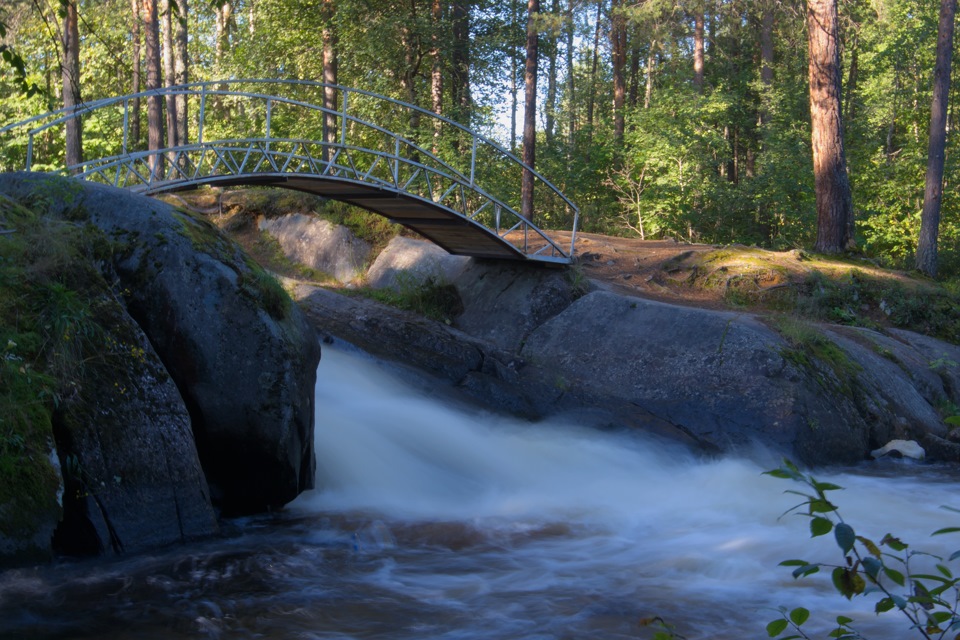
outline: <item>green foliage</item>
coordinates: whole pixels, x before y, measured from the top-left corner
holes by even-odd
[[[353,292],[401,309],[410,311],[448,324],[463,311],[462,302],[455,286],[443,282],[438,278],[430,277],[422,281],[410,274],[402,273],[397,276],[397,288],[344,290],[348,293]]]
[[[825,536],[831,533],[840,552],[841,563],[834,565],[797,559],[783,561],[779,565],[792,568],[792,576],[797,579],[816,574],[822,569],[830,570],[832,583],[837,593],[848,599],[856,597],[872,597],[876,600],[874,609],[877,615],[896,610],[906,618],[911,632],[924,639],[953,637],[960,628],[960,577],[955,577],[949,565],[960,558],[960,551],[955,552],[947,559],[915,549],[890,533],[885,534],[878,542],[857,533],[852,525],[844,521],[837,506],[829,498],[828,493],[842,489],[833,483],[821,482],[811,475],[804,473],[792,462],[785,459],[780,467],[765,473],[774,477],[794,481],[804,486],[803,490],[789,490],[785,492],[800,497],[801,501],[784,514],[794,513],[810,519],[811,537]],[[768,637],[787,639],[810,637],[801,626],[810,618],[810,612],[802,607],[788,611],[781,607],[781,615],[766,626]],[[836,620],[836,627],[828,637],[840,639],[863,638],[851,625],[852,619],[840,615]],[[916,570],[917,559],[933,560],[934,573],[923,573]],[[960,532],[960,527],[946,527],[932,533],[938,535]]]

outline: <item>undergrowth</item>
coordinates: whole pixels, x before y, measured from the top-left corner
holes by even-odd
[[[431,277],[422,282],[406,274],[402,274],[397,278],[397,289],[385,288],[381,289],[365,288],[343,291],[348,294],[360,295],[397,308],[413,312],[449,324],[463,311],[463,305],[455,286],[444,282],[437,278]]]

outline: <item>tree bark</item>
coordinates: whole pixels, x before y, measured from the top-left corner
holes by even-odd
[[[628,98],[628,104],[632,109],[637,106],[639,91],[639,82],[640,60],[641,53],[640,46],[640,41],[635,32],[632,38],[633,42],[630,55],[629,81]]]
[[[523,161],[525,166],[523,170],[521,192],[521,216],[529,221],[533,221],[534,201],[534,177],[532,169],[535,165],[536,119],[536,99],[538,67],[538,35],[534,18],[539,11],[539,0],[528,0],[528,11],[525,72],[524,77],[525,97],[523,137]]]
[[[815,250],[826,253],[837,253],[850,248],[853,242],[852,227],[853,223],[852,198],[846,165],[841,110],[841,70],[838,41],[837,0],[807,0],[807,18],[809,53],[809,81],[813,159],[817,216],[817,236]]]
[[[442,53],[440,35],[443,24],[443,5],[441,0],[432,0],[431,14],[432,18],[431,45],[430,57],[432,61],[431,78],[431,101],[432,111],[439,116],[443,114],[443,94]],[[434,119],[434,153],[438,153],[439,141],[442,131],[442,120]]]
[[[451,9],[453,43],[452,58],[451,87],[451,97],[456,111],[455,119],[462,124],[469,126],[472,116],[472,105],[469,68],[470,64],[470,37],[469,4],[468,0],[454,0]]]
[[[626,83],[625,79],[626,61],[626,19],[621,10],[622,0],[612,0],[610,13],[611,27],[613,86],[614,136],[616,145],[622,145],[624,136],[624,113],[626,94]]]
[[[941,0],[936,59],[933,82],[933,92],[924,201],[921,217],[921,225],[916,260],[917,269],[931,277],[936,277],[938,268],[937,251],[943,184],[949,91],[950,87],[954,28],[957,0]]]
[[[131,0],[131,7],[133,17],[131,27],[132,55],[132,66],[131,89],[132,93],[137,95],[141,90],[141,29],[140,0]],[[134,98],[131,103],[129,142],[130,148],[139,149],[140,134],[141,112],[140,98]]]
[[[175,45],[175,84],[182,85],[189,83],[188,23],[189,9],[187,0],[177,0],[177,15]],[[181,145],[186,143],[189,137],[187,99],[186,95],[178,95],[176,101],[177,129],[177,137]]]
[[[170,0],[162,0],[163,36],[162,56],[164,80],[164,86],[168,88],[175,84],[174,58],[174,32],[173,10]],[[176,98],[169,92],[165,95],[167,147],[173,148],[178,146],[177,129]]]
[[[693,85],[697,93],[703,93],[704,81],[704,58],[705,46],[704,42],[705,26],[704,8],[702,2],[697,2],[694,14],[695,27],[694,32],[694,54],[693,66],[694,70]]]
[[[566,49],[565,53],[567,73],[567,94],[566,98],[568,127],[567,132],[569,153],[572,153],[575,141],[576,123],[577,114],[576,105],[575,80],[573,71],[574,33],[574,6],[575,0],[568,0],[566,23]]]
[[[647,60],[646,73],[646,79],[644,101],[644,109],[650,108],[652,100],[652,96],[654,77],[654,66],[656,62],[656,56],[655,52],[657,44],[656,40],[652,40],[650,44]]]
[[[598,68],[600,35],[603,4],[603,0],[597,0],[597,9],[594,33],[592,60],[590,79],[590,86],[588,94],[587,113],[587,120],[588,134],[592,139],[592,132],[594,121],[594,116],[595,98],[597,91],[597,84],[596,80]]]
[[[142,14],[144,21],[145,47],[146,51],[145,55],[147,71],[146,90],[155,92],[161,88],[161,69],[158,14],[157,0],[142,0]],[[161,96],[157,93],[147,96],[148,150],[155,151],[162,148],[163,138],[162,105]],[[151,175],[157,179],[162,173],[162,157],[158,154],[152,154],[149,161]]]
[[[330,146],[336,142],[337,120],[335,113],[337,106],[337,92],[333,85],[337,85],[338,79],[337,36],[335,24],[336,8],[335,0],[323,0],[323,28],[321,36],[323,51],[322,58],[324,87],[323,92],[323,100],[324,114],[322,130],[323,143],[322,157],[324,161],[330,160]]]
[[[556,115],[557,73],[558,39],[556,31],[551,30],[549,39],[548,60],[548,84],[545,109],[546,123],[545,137],[548,148],[552,148],[554,139]],[[555,15],[559,15],[559,0],[552,0],[551,12]]]
[[[79,53],[80,44],[78,18],[76,3],[72,1],[65,5],[65,9],[61,34],[63,52],[62,75],[62,95],[64,108],[68,109],[76,107],[81,104]],[[76,168],[83,161],[82,154],[82,123],[79,116],[66,121],[65,159],[67,167]]]

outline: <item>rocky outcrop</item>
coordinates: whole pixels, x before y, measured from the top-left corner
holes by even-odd
[[[680,440],[704,451],[730,451],[760,445],[810,464],[857,462],[894,439],[917,440],[927,449],[928,458],[960,461],[960,446],[947,432],[938,407],[960,404],[960,348],[906,331],[879,332],[839,327],[805,325],[799,337],[792,337],[749,314],[683,307],[597,290],[578,298],[577,287],[562,270],[472,260],[453,280],[466,310],[449,326],[365,301],[347,300],[332,292],[301,288],[295,293],[321,328],[384,358],[408,362],[449,379],[487,405],[534,419],[563,412],[598,426],[638,428]]]
[[[57,535],[61,549],[88,552],[104,549],[133,550],[203,535],[217,530],[212,503],[228,514],[250,513],[282,505],[313,485],[315,465],[313,453],[314,387],[319,348],[314,329],[279,284],[208,223],[159,202],[110,187],[39,174],[1,174],[0,192],[17,202],[72,224],[96,226],[104,235],[100,267],[110,286],[104,293],[113,306],[102,351],[115,350],[121,366],[89,376],[83,392],[65,402],[55,416],[57,452],[68,495],[63,525]]]
[[[106,297],[98,305],[98,322],[107,329],[103,346],[105,357],[88,363],[76,395],[66,399],[54,414],[53,428],[64,481],[64,516],[52,540],[55,551],[72,555],[132,552],[216,534],[219,527],[194,443],[189,413],[176,387],[147,338],[117,300]]]
[[[429,281],[442,284],[451,282],[459,275],[470,261],[467,257],[451,255],[437,245],[419,240],[402,236],[395,236],[379,254],[365,275],[366,283],[373,288],[382,289],[387,288],[399,290],[406,286],[413,286]]]
[[[371,252],[371,246],[366,242],[356,237],[346,228],[314,216],[295,213],[272,218],[262,218],[259,223],[260,230],[267,232],[276,239],[287,258],[331,276],[341,283],[350,283],[362,276],[367,267]]]

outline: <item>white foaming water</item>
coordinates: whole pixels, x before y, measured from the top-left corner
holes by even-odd
[[[796,582],[778,562],[792,558],[836,562],[842,558],[831,536],[810,540],[806,518],[779,515],[801,500],[783,491],[803,487],[761,474],[778,460],[762,453],[749,458],[699,459],[681,448],[627,434],[612,434],[561,423],[528,424],[446,404],[366,358],[325,347],[317,383],[317,490],[299,498],[291,508],[310,514],[348,513],[371,521],[358,535],[358,549],[369,549],[383,564],[361,580],[389,592],[476,616],[468,626],[426,635],[451,638],[516,637],[649,637],[636,623],[642,616],[663,615],[688,638],[765,637],[764,624],[777,616],[777,606],[806,606],[814,612],[812,628],[824,630],[837,615],[851,615],[871,638],[905,638],[908,627],[893,611],[878,619],[872,612],[876,598],[858,598],[848,603],[831,589],[828,572]],[[941,510],[940,505],[959,505],[956,481],[943,471],[905,465],[894,468],[898,477],[867,476],[863,470],[815,474],[846,489],[831,495],[858,533],[878,540],[889,531],[918,548],[950,555],[960,540],[928,536],[935,529],[960,523],[960,515]],[[473,539],[452,543],[438,531],[449,531],[453,523],[470,529]]]

